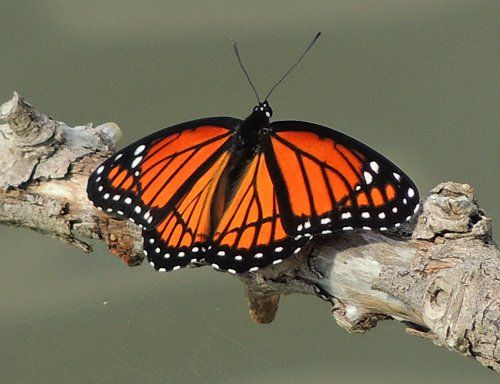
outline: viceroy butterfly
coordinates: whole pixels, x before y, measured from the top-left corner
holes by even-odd
[[[285,259],[298,253],[316,236],[326,236],[338,231],[358,229],[384,231],[408,221],[419,208],[419,195],[416,187],[409,177],[381,154],[352,138],[330,128],[302,121],[270,121],[273,112],[267,100],[274,89],[300,61],[318,38],[319,33],[300,58],[271,90],[263,102],[259,103],[245,120],[228,117],[204,118],[175,125],[156,132],[126,147],[102,163],[90,176],[87,189],[88,195],[98,209],[127,218],[141,227],[145,254],[153,268],[162,272],[179,269],[195,262],[205,262],[220,270],[235,273],[253,272],[269,265],[279,264]],[[258,94],[242,64],[235,44],[235,51],[242,67],[259,100]]]

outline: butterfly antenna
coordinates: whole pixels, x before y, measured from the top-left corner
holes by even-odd
[[[277,87],[302,60],[313,46],[316,42],[321,34],[321,32],[318,32],[310,43],[306,49],[298,59],[288,70],[281,78],[271,89],[267,95],[265,99],[265,100],[269,100],[268,99],[272,93]]]
[[[251,80],[249,75],[243,64],[242,60],[240,56],[237,44],[235,40],[231,39],[231,40],[233,44],[233,48],[237,57],[239,63],[241,68],[243,71],[248,81],[254,92],[258,102],[260,105],[260,99],[257,91],[254,85]]]

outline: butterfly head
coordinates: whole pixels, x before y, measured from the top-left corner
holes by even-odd
[[[255,114],[259,115],[259,117],[263,117],[267,120],[272,117],[273,111],[269,104],[267,100],[264,101],[259,103],[259,105],[255,106],[253,112]]]

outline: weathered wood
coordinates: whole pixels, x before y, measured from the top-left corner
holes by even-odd
[[[436,344],[472,357],[496,371],[500,371],[500,252],[491,240],[491,221],[479,208],[470,185],[447,182],[435,187],[424,200],[417,220],[396,232],[354,231],[318,241],[304,253],[275,267],[270,267],[251,275],[239,276],[245,285],[252,319],[264,323],[272,321],[278,308],[279,296],[283,294],[300,293],[317,295],[331,303],[333,316],[341,326],[351,332],[365,332],[384,319],[395,319],[409,324],[408,332],[428,339]],[[0,223],[28,228],[54,236],[87,252],[92,250],[86,238],[100,239],[128,265],[139,265],[143,259],[140,232],[134,224],[105,214],[95,209],[86,196],[86,181],[93,169],[113,152],[121,131],[116,124],[108,123],[95,127],[88,125],[73,128],[37,112],[15,93],[13,98],[0,107],[0,117],[5,123],[0,128]]]

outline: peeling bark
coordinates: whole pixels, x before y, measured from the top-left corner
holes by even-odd
[[[477,205],[472,186],[448,182],[439,185],[430,191],[415,222],[394,232],[354,231],[316,242],[310,249],[278,266],[267,268],[254,274],[239,277],[245,285],[252,320],[262,323],[272,322],[276,313],[280,295],[294,293],[317,295],[331,304],[333,316],[341,326],[351,332],[366,332],[383,319],[395,319],[406,323],[408,332],[475,359],[490,368],[500,372],[500,252],[491,239],[491,221]],[[15,93],[13,98],[0,107],[0,156],[0,223],[28,228],[48,234],[88,252],[92,250],[86,239],[100,239],[128,265],[139,265],[143,259],[140,231],[134,224],[96,210],[86,196],[86,181],[91,172],[102,160],[111,155],[120,136],[120,129],[116,124],[107,123],[94,128],[91,124],[74,128],[39,113]]]

